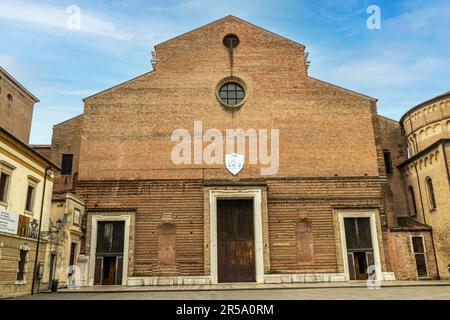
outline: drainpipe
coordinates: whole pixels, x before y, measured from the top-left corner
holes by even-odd
[[[46,183],[48,174],[50,171],[50,167],[49,167],[45,169],[44,180],[43,190],[41,204],[40,214],[38,235],[36,249],[35,258],[33,270],[33,278],[32,283],[31,294],[34,295],[34,290],[36,278],[37,267],[39,251],[41,236],[42,220],[43,216],[44,204],[46,189]]]

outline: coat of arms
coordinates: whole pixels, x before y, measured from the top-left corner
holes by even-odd
[[[234,153],[233,154],[225,155],[225,163],[227,168],[233,175],[237,175],[241,170],[243,168],[244,162],[244,156],[240,154]]]

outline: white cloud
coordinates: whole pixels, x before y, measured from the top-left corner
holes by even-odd
[[[80,30],[72,30],[68,28],[68,22],[71,14],[67,12],[67,7],[38,4],[20,0],[18,1],[0,2],[0,17],[12,20],[18,20],[25,23],[36,24],[51,28],[62,29],[73,32],[79,32],[92,35],[102,36],[125,40],[133,39],[133,34],[118,29],[114,23],[101,18],[94,14],[80,8],[81,18]]]

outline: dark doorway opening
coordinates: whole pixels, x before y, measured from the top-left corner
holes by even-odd
[[[97,239],[96,258],[95,269],[94,284],[99,285],[99,284],[106,285],[118,285],[122,284],[123,261],[124,243],[124,231],[125,223],[122,221],[106,221],[98,223]]]
[[[374,265],[373,248],[370,223],[370,218],[345,218],[344,221],[348,263],[350,280],[368,280],[368,268]]]
[[[69,269],[68,276],[70,277],[75,272],[76,256],[77,248],[77,244],[75,243],[71,243],[70,257],[69,262]]]
[[[218,282],[222,283],[227,282],[254,282],[256,277],[255,260],[254,227],[253,216],[254,218],[253,200],[249,199],[241,200],[217,200],[217,234],[218,248],[217,252],[218,258]]]
[[[48,287],[50,291],[51,289],[53,280],[55,280],[55,276],[56,262],[57,256],[55,252],[53,252],[51,253],[50,262],[49,280]]]
[[[367,267],[366,252],[354,252],[353,255],[354,253],[355,264],[354,262],[355,276],[356,280],[367,280],[368,277],[367,272]]]
[[[111,257],[104,257],[103,260],[103,265],[102,284],[105,285],[113,285],[115,284],[116,272],[116,266],[117,260],[115,256]]]

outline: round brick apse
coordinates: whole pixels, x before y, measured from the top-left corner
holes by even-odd
[[[404,114],[400,120],[407,139],[409,154],[411,156],[423,150],[441,138],[450,138],[450,91],[422,103],[414,107]]]

